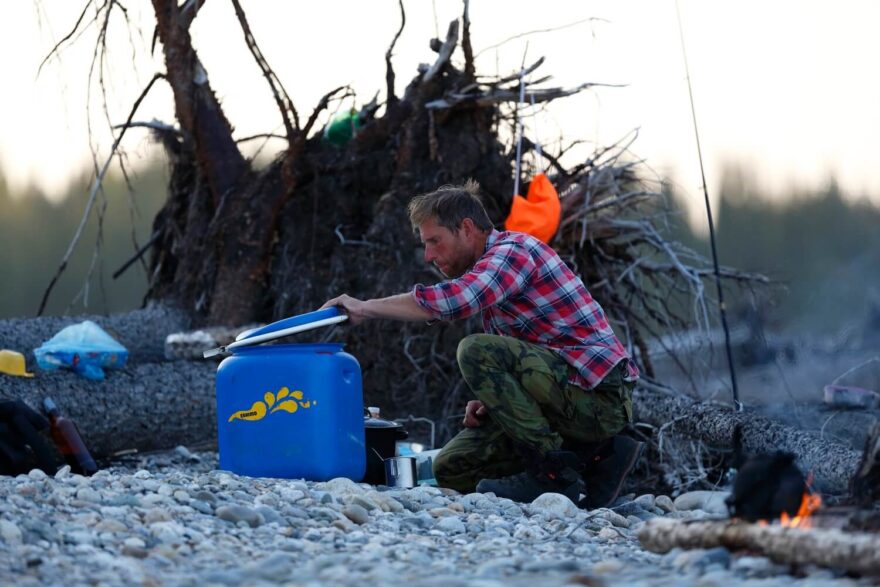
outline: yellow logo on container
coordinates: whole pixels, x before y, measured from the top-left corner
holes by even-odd
[[[302,390],[295,390],[292,392],[286,387],[282,387],[275,395],[270,391],[266,392],[262,401],[256,401],[249,409],[237,411],[230,416],[227,421],[230,422],[236,419],[251,421],[255,421],[260,420],[268,414],[274,413],[280,410],[290,413],[294,413],[301,408],[308,409],[317,404],[317,400],[303,400],[304,396]]]

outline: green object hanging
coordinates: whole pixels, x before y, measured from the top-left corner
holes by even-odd
[[[334,145],[341,146],[350,141],[357,133],[361,126],[358,112],[354,109],[347,111],[343,111],[336,114],[324,130],[324,139]]]

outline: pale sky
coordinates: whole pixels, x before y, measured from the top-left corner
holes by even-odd
[[[679,0],[710,192],[716,192],[723,164],[737,162],[750,166],[761,185],[783,193],[792,184],[816,189],[834,172],[844,191],[880,200],[880,174],[875,173],[880,122],[880,76],[876,75],[880,46],[880,2],[852,0],[817,2],[802,0]],[[682,191],[700,201],[700,180],[674,0],[584,1],[543,0],[539,2],[471,0],[472,39],[476,53],[517,33],[560,26],[591,17],[603,20],[514,40],[479,55],[478,71],[507,74],[518,69],[528,40],[528,62],[544,54],[546,62],[538,73],[554,75],[553,84],[567,86],[587,81],[629,85],[625,88],[602,88],[557,102],[548,114],[536,120],[542,142],[553,143],[559,134],[607,145],[638,126],[641,135],[632,150],[660,172],[673,172]],[[36,75],[39,62],[73,24],[86,0],[5,1],[0,31],[4,67],[0,109],[0,165],[14,188],[33,183],[52,197],[90,164],[86,111],[86,80],[95,37],[95,26]],[[384,100],[384,54],[400,22],[396,0],[328,0],[305,2],[260,0],[243,3],[259,45],[305,119],[321,95],[340,84],[352,84],[360,106],[379,89]],[[280,118],[266,84],[248,52],[230,2],[208,0],[193,28],[197,50],[238,137],[280,130]],[[149,56],[153,19],[149,2],[124,2],[136,27],[130,36],[118,14],[110,30],[109,116],[113,123],[123,123],[132,102],[155,71],[165,70],[160,50]],[[426,42],[435,34],[435,19],[441,35],[461,10],[461,0],[404,0],[408,20],[394,57],[398,96],[415,74],[417,63],[434,61]],[[172,94],[161,82],[141,107],[136,119],[173,122]],[[92,128],[103,159],[112,143],[95,84],[92,95]],[[144,131],[135,129],[123,142],[133,161],[149,155],[151,147]]]

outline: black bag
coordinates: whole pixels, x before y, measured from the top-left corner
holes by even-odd
[[[64,462],[62,456],[51,439],[48,420],[20,400],[0,400],[0,474],[5,475],[27,474],[31,470],[37,468],[52,476]]]

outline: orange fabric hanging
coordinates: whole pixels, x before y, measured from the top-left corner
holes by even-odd
[[[561,206],[557,191],[544,173],[538,173],[532,180],[525,198],[519,195],[514,195],[510,213],[505,222],[505,229],[529,234],[548,244],[555,234],[559,226],[561,214]]]

